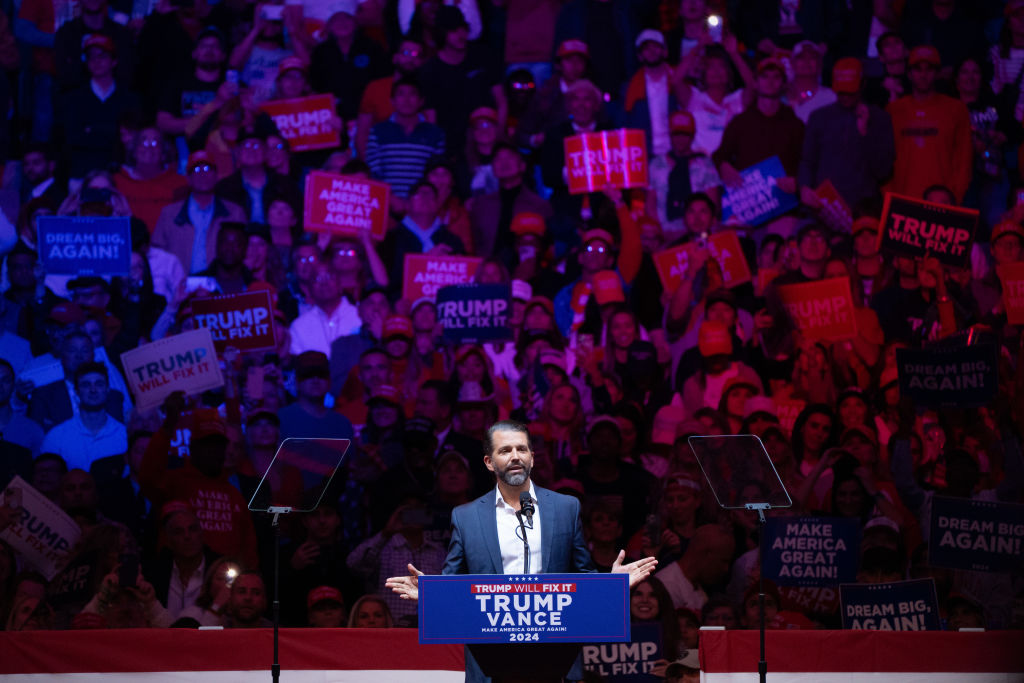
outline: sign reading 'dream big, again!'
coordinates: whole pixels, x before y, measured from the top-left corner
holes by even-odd
[[[200,328],[161,339],[121,354],[122,363],[129,386],[140,410],[147,410],[159,405],[171,392],[180,390],[188,394],[195,394],[222,386],[224,382],[209,328]]]
[[[471,257],[419,254],[405,254],[403,265],[403,281],[402,298],[410,302],[414,302],[421,298],[435,300],[439,289],[451,285],[466,284],[471,281],[482,260],[478,257]]]
[[[419,640],[421,644],[551,642],[565,643],[602,642],[625,642],[631,640],[628,581],[627,574],[586,573],[582,574],[479,575],[424,575],[419,578]]]
[[[284,138],[288,141],[290,150],[294,152],[332,148],[340,145],[340,130],[332,123],[336,118],[333,95],[323,94],[308,97],[274,101],[262,103],[259,107],[271,117]]]
[[[998,390],[998,352],[994,344],[977,344],[969,346],[957,346],[953,347],[933,346],[921,349],[896,349],[897,368],[901,395],[909,397],[919,404],[932,407],[947,406],[966,407],[983,405],[992,399]]]
[[[969,261],[973,236],[978,220],[979,212],[971,209],[964,209],[890,193],[886,193],[880,224],[879,247],[890,252],[915,257],[933,256],[945,265],[960,267],[967,265]]]
[[[622,189],[648,186],[648,167],[646,137],[644,130],[619,129],[612,131],[596,132],[567,137],[563,140],[567,181],[571,195],[604,190],[608,186]]]
[[[38,248],[42,264],[48,274],[67,275],[125,276],[129,274],[131,259],[130,219],[126,217],[56,216],[41,216],[38,220]]]
[[[929,552],[929,564],[933,566],[984,572],[1010,572],[1024,566],[1024,505],[936,496],[932,500]]]
[[[840,595],[843,629],[851,629],[889,631],[920,631],[940,629],[940,620],[934,578],[871,584],[841,584]]]
[[[254,291],[197,299],[192,302],[192,313],[197,327],[209,329],[218,353],[230,346],[246,351],[273,349],[276,345],[270,291]]]
[[[389,214],[389,187],[387,183],[351,176],[344,176],[321,171],[313,171],[306,177],[304,203],[304,226],[306,230],[346,234],[357,234],[363,230],[369,230],[375,239],[383,239],[387,230]]]
[[[856,320],[849,280],[848,276],[796,284],[778,286],[779,296],[798,329],[808,340],[835,340],[848,339],[856,336]]]

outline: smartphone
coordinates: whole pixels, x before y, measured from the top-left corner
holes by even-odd
[[[226,585],[230,588],[238,574],[238,569],[231,567],[226,570],[225,575],[225,581]]]
[[[722,17],[716,14],[712,14],[707,17],[706,21],[709,34],[713,42],[721,43],[723,35],[723,24]]]
[[[283,5],[265,5],[262,10],[262,14],[263,18],[269,21],[281,21],[283,17],[284,7]]]
[[[120,588],[133,587],[137,585],[139,570],[139,555],[132,553],[121,553],[119,556],[118,580]]]
[[[647,515],[645,523],[645,534],[652,543],[657,544],[660,542],[661,534],[661,520],[657,514],[652,513]]]

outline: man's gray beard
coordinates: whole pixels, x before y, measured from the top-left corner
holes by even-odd
[[[531,470],[532,469],[524,467],[522,471],[510,474],[506,471],[501,474],[502,481],[511,486],[519,486],[525,483],[529,477]]]

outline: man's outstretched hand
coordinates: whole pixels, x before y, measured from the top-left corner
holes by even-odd
[[[390,589],[402,599],[411,600],[418,600],[418,579],[423,573],[411,564],[408,564],[409,576],[390,577],[386,579],[385,586]]]
[[[619,554],[612,566],[611,573],[629,573],[629,586],[631,588],[645,579],[652,574],[658,563],[654,557],[648,557],[623,565],[622,562],[625,557],[625,550],[620,550]]]

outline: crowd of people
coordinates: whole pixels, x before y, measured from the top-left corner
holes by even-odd
[[[665,660],[696,647],[700,625],[757,628],[758,525],[754,513],[721,510],[687,441],[692,435],[758,435],[794,502],[782,515],[852,518],[862,527],[858,583],[933,577],[945,627],[1024,628],[1024,576],[1019,572],[972,572],[929,565],[929,516],[934,496],[1018,503],[1024,498],[1024,345],[1008,317],[997,267],[1024,261],[1024,184],[1019,171],[1024,111],[1024,1],[558,0],[311,0],[282,4],[225,0],[21,0],[0,12],[0,84],[3,174],[0,190],[0,486],[18,476],[77,523],[82,536],[53,573],[31,565],[8,540],[0,540],[0,624],[8,630],[265,625],[275,537],[268,517],[246,506],[283,438],[352,438],[341,473],[318,510],[285,519],[281,541],[282,625],[293,626],[413,627],[417,610],[383,586],[409,564],[439,574],[446,556],[451,510],[496,486],[482,459],[485,431],[498,418],[529,423],[538,485],[581,498],[584,529],[595,564],[607,571],[623,547],[629,559],[657,556],[658,573],[633,589],[632,618],[663,623]],[[191,396],[173,393],[157,409],[139,410],[125,380],[121,353],[193,328],[194,300],[249,291],[271,292],[277,349],[221,354],[225,387]],[[512,340],[453,345],[442,332],[433,299],[403,300],[403,263],[408,254],[479,256],[473,282],[509,285]],[[936,408],[901,394],[896,351],[981,341],[998,347],[999,387],[983,407]],[[879,228],[885,192],[979,211],[968,260],[960,267],[880,250]],[[131,272],[127,278],[45,273],[37,229],[40,218],[54,215],[131,217]],[[304,179],[312,169],[377,180],[390,185],[389,226],[382,241],[366,230],[331,233],[304,230]],[[649,186],[570,193],[564,143],[572,135],[622,128],[645,131]],[[778,287],[839,277],[850,281],[858,334],[830,342],[805,335],[780,300]],[[758,226],[723,221],[722,199],[744,182],[742,171],[774,156],[783,166],[777,189],[797,197],[797,207]],[[338,147],[296,152],[260,105],[315,94],[333,95]],[[838,628],[837,587],[769,586],[766,605],[772,628]],[[734,230],[752,277],[732,287],[708,240]],[[690,257],[674,291],[659,277],[653,254],[688,244]],[[827,221],[818,188],[827,180],[851,212],[850,226]],[[26,491],[0,499],[0,531],[19,523]],[[765,482],[738,482],[756,495]]]

